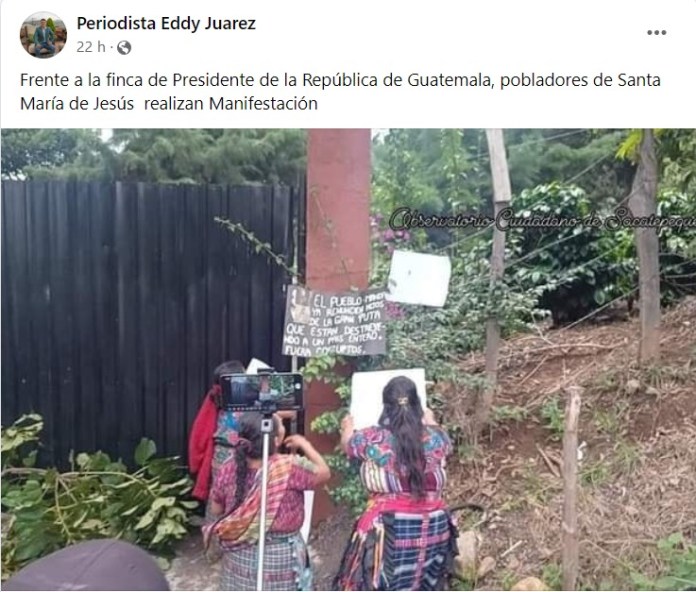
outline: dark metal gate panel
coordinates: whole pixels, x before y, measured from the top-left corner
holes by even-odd
[[[242,239],[214,221],[216,215],[240,223],[291,265],[299,200],[296,190],[282,187],[232,187],[127,183],[2,181],[2,423],[7,426],[21,414],[35,410],[46,419],[43,461],[64,464],[70,450],[89,451],[100,449],[129,461],[140,437],[153,438],[161,454],[185,455],[188,433],[215,366],[223,360],[261,358],[281,370],[289,370],[290,360],[281,354],[285,285],[291,281],[288,273]]]

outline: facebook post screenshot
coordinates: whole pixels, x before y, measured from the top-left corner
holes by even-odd
[[[2,590],[373,590],[696,590],[696,0],[559,2],[550,0],[291,2],[0,0],[0,240],[1,260]]]

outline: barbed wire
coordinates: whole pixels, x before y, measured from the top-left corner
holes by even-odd
[[[635,287],[631,289],[603,305],[599,308],[592,311],[583,317],[566,326],[565,326],[558,330],[558,334],[570,329],[593,317],[613,304],[621,300],[626,298],[636,292],[640,289],[640,280]],[[649,277],[647,281],[651,281],[660,275],[663,272],[659,269],[658,272]],[[696,263],[696,258],[687,261],[682,264],[687,265],[692,263]]]
[[[506,149],[509,151],[515,150],[537,144],[542,144],[545,142],[551,142],[563,138],[570,137],[591,131],[589,128],[584,128],[560,133],[555,135],[538,138],[531,140],[525,140],[521,142],[506,145]],[[475,156],[466,157],[467,162],[479,162],[489,158],[489,155],[487,151],[481,151]]]
[[[435,250],[435,252],[442,252],[482,235],[495,226],[495,221],[484,228],[476,232],[461,238],[445,246]],[[611,154],[606,154],[596,160],[587,167],[572,177],[559,184],[564,185],[570,185],[589,172],[595,167],[605,160],[611,157]],[[526,206],[526,209],[531,209],[540,203],[547,196],[541,195],[530,204]],[[625,197],[620,204],[626,199]]]

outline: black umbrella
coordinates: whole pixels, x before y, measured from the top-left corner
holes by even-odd
[[[119,540],[105,539],[79,543],[57,551],[28,565],[2,584],[2,590],[12,591],[59,590],[84,590],[107,591],[115,590],[134,591],[170,590],[168,583],[162,571],[154,560],[148,553],[136,546]]]

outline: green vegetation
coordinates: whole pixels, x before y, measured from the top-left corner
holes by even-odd
[[[625,428],[628,410],[628,405],[627,401],[623,400],[618,402],[608,409],[598,409],[594,415],[594,422],[596,427],[599,432],[613,439],[619,438],[622,434]]]
[[[562,228],[528,228],[509,232],[509,247],[513,255],[511,264],[513,276],[523,288],[544,288],[538,306],[550,311],[555,324],[561,324],[576,321],[595,309],[624,293],[634,285],[637,269],[635,258],[628,256],[633,243],[617,240],[617,231],[603,228],[569,226]],[[535,216],[539,218],[550,217],[566,220],[587,220],[607,212],[597,211],[581,187],[551,183],[521,192],[512,205],[516,216],[527,218]]]
[[[173,543],[186,535],[190,511],[199,503],[185,500],[191,488],[191,481],[177,465],[177,458],[155,458],[156,448],[152,441],[143,438],[134,453],[137,470],[130,473],[121,461],[114,461],[102,452],[70,454],[71,471],[61,472],[53,468],[35,468],[36,448],[44,422],[37,414],[22,417],[10,427],[2,429],[2,497],[3,523],[2,552],[2,580],[28,563],[73,543],[98,538],[120,538],[142,546],[162,558],[171,555]]]
[[[5,130],[2,135],[2,178],[49,178],[136,181],[168,183],[249,184],[297,184],[302,177],[305,165],[305,133],[300,130],[184,129],[119,129],[106,141],[97,130]]]
[[[564,412],[558,398],[550,398],[542,406],[540,410],[540,414],[545,423],[545,427],[551,432],[552,439],[556,440],[560,440],[564,432]]]
[[[475,589],[475,582],[468,580],[462,580],[458,578],[450,578],[450,589],[456,591],[460,591],[464,592],[471,591]]]
[[[374,139],[374,153],[371,286],[385,286],[391,254],[396,249],[449,254],[453,264],[448,301],[442,309],[402,305],[389,306],[388,355],[355,360],[354,369],[362,370],[425,366],[429,379],[476,397],[486,385],[482,374],[464,374],[457,362],[470,352],[482,350],[485,340],[485,321],[493,313],[500,319],[503,338],[527,330],[549,314],[558,325],[573,322],[635,291],[637,284],[637,262],[632,229],[611,230],[591,227],[508,230],[507,237],[506,271],[502,281],[490,288],[488,261],[493,233],[487,228],[433,228],[396,231],[388,227],[390,214],[398,207],[409,207],[424,214],[491,213],[491,188],[487,147],[484,130],[392,130]],[[629,196],[635,167],[632,155],[641,135],[622,130],[506,130],[513,195],[512,208],[517,216],[554,216],[566,218],[606,217]],[[696,200],[692,198],[694,159],[680,151],[693,145],[694,132],[660,132],[660,157],[666,166],[660,189],[660,206],[662,215],[685,215],[696,210]],[[696,268],[688,259],[688,247],[696,241],[696,230],[662,231],[664,299],[692,291]],[[452,413],[451,401],[434,397],[431,404],[452,435],[458,453],[471,449],[477,428],[471,425],[472,408]],[[345,468],[348,477],[332,494],[343,503],[361,505],[355,470],[346,462],[334,461],[339,473]],[[555,441],[563,435],[563,410],[557,398],[543,404],[540,417]],[[337,433],[345,408],[318,418],[312,428],[325,433]],[[621,433],[620,409],[596,418],[598,428],[608,435]],[[525,419],[523,409],[501,407],[492,411],[492,424]],[[587,472],[585,478],[591,484],[602,480],[603,464]],[[322,364],[312,359],[306,372],[306,379],[321,377],[312,368]],[[327,379],[347,393],[347,381]]]
[[[590,487],[598,487],[607,482],[611,476],[609,463],[604,459],[599,459],[593,462],[587,462],[581,467],[580,474],[580,484]]]
[[[557,563],[550,563],[545,565],[542,573],[541,580],[552,590],[562,590],[562,567]]]
[[[631,578],[636,590],[656,591],[669,590],[683,590],[696,588],[696,545],[689,544],[681,533],[675,533],[664,539],[658,541],[656,547],[660,558],[664,563],[664,567],[658,577],[651,578],[639,573],[633,573]]]
[[[491,415],[491,422],[496,425],[511,421],[519,422],[527,418],[529,414],[526,408],[516,406],[502,405],[500,406],[494,406]]]
[[[503,590],[510,590],[515,584],[519,577],[509,570],[505,570],[501,575],[501,586]]]
[[[629,476],[634,472],[640,462],[640,452],[638,446],[625,440],[621,440],[615,445],[613,464],[614,468],[622,475]]]

